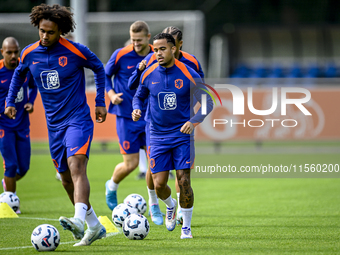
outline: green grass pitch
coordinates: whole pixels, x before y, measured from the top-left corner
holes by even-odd
[[[18,182],[17,193],[20,199],[22,215],[15,219],[0,219],[0,254],[37,254],[30,242],[31,233],[36,226],[45,223],[54,225],[60,233],[61,243],[54,254],[226,254],[340,254],[340,179],[336,178],[226,178],[195,178],[191,179],[195,197],[192,225],[193,240],[180,240],[180,226],[170,233],[165,226],[158,226],[152,223],[149,216],[150,232],[146,239],[139,241],[129,240],[122,234],[99,240],[87,247],[73,247],[74,242],[71,233],[62,229],[57,219],[61,216],[73,217],[74,210],[60,182],[55,179],[55,171],[48,153],[34,154],[34,150],[41,150],[34,143],[30,170],[25,178]],[[206,162],[224,162],[237,166],[263,164],[294,164],[315,163],[340,164],[339,153],[279,153],[224,154],[196,155],[196,160]],[[105,202],[105,181],[110,178],[114,166],[121,161],[121,155],[110,153],[94,153],[98,146],[94,144],[88,167],[88,174],[91,186],[90,201],[98,216],[108,216],[111,220],[111,213]],[[136,179],[137,170],[119,185],[118,198],[121,203],[128,194],[139,193],[147,200],[147,191],[145,181]],[[173,179],[168,182],[172,189],[172,195],[176,197]],[[165,206],[160,202],[162,211],[165,212]],[[278,145],[272,145],[274,151]],[[4,170],[0,170],[1,177]]]

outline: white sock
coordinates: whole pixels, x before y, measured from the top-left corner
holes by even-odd
[[[174,202],[173,204],[173,200],[171,196],[171,194],[167,199],[163,200],[162,201],[166,204],[168,208],[171,208],[175,206]]]
[[[108,188],[112,191],[116,191],[118,189],[119,183],[118,184],[113,181],[111,177],[109,184],[108,183]]]
[[[75,211],[74,218],[78,218],[84,222],[86,214],[88,207],[86,204],[82,203],[75,203]]]
[[[92,207],[86,212],[86,215],[85,220],[89,228],[92,227],[96,226],[99,222],[99,221]]]
[[[139,171],[142,173],[146,173],[147,171],[147,160],[146,153],[144,149],[140,149],[139,154]]]
[[[181,208],[183,219],[183,223],[182,228],[188,227],[186,228],[191,228],[191,222],[193,210],[193,207],[189,208]]]
[[[155,190],[152,190],[147,187],[149,198],[149,206],[156,204],[158,204],[158,200]]]
[[[177,193],[177,200],[178,204],[177,211],[181,210],[180,201],[180,193],[181,192]]]

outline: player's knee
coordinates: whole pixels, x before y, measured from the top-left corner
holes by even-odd
[[[162,190],[166,188],[167,184],[167,183],[162,181],[156,180],[154,180],[154,186],[155,190]]]
[[[76,178],[77,177],[84,175],[86,175],[86,164],[84,164],[80,162],[72,162],[71,164],[70,162],[68,166],[70,170],[72,176]]]
[[[125,162],[126,171],[131,172],[135,169],[137,168],[138,164],[138,159],[136,160],[130,160]]]

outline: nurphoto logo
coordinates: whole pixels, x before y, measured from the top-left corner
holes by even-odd
[[[295,105],[305,116],[312,115],[303,104],[307,103],[311,99],[311,95],[310,91],[304,88],[294,87],[284,87],[280,88],[280,96],[278,87],[272,87],[272,103],[270,109],[255,109],[253,102],[253,87],[247,87],[247,103],[248,109],[252,114],[260,116],[265,116],[273,114],[277,110],[279,98],[280,102],[281,116],[287,116],[287,105]],[[229,84],[216,84],[215,88],[220,90],[225,89],[232,93],[232,97],[233,115],[245,115],[245,97],[243,91],[237,86]],[[262,127],[265,122],[271,122],[273,127],[275,121],[281,121],[278,119],[251,119],[247,122],[249,127]],[[228,123],[236,125],[241,125],[246,126],[246,120],[239,122],[232,122],[232,120],[222,119],[213,119],[213,128],[217,125],[225,125]],[[283,127],[294,127],[298,125],[297,120],[293,119],[285,119],[280,122]],[[202,115],[207,115],[207,95],[203,94],[201,100],[201,109]],[[287,93],[298,93],[304,96],[300,98],[288,98]],[[208,85],[204,84],[216,94],[222,106],[222,102],[219,95],[215,89]],[[216,106],[216,102],[212,94],[208,90],[202,89],[205,91],[211,96]],[[259,125],[255,125],[256,122]]]

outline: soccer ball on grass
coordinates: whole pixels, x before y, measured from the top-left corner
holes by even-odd
[[[147,209],[147,205],[145,200],[141,195],[137,194],[130,194],[124,199],[124,203],[132,207],[133,208],[137,209],[137,210],[139,214],[143,214],[145,213]]]
[[[20,205],[20,201],[17,195],[12,192],[6,191],[1,194],[0,195],[0,202],[4,202],[8,204],[13,210],[15,212],[19,209]]]
[[[141,240],[145,238],[148,234],[150,229],[149,223],[146,217],[140,214],[132,214],[127,217],[126,218],[123,225],[123,232],[126,237],[131,240]]]
[[[123,203],[122,203],[118,205],[117,205],[112,212],[112,220],[114,224],[118,227],[123,227],[123,225],[125,218],[131,214],[137,214],[137,209],[133,208],[127,204]]]
[[[38,251],[51,251],[55,250],[58,246],[60,241],[60,235],[57,229],[53,226],[49,224],[44,224],[37,226],[33,231],[31,237],[31,241],[34,248]]]

